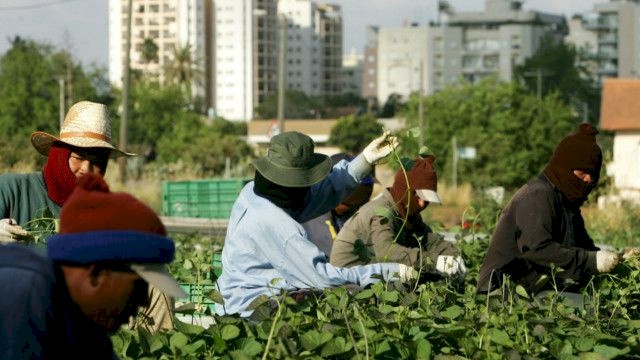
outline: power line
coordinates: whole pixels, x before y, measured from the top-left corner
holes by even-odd
[[[0,6],[0,11],[24,10],[29,9],[33,9],[46,7],[59,4],[74,1],[78,1],[76,0],[57,0],[59,1],[55,1],[46,3],[33,4],[27,5],[5,6]]]

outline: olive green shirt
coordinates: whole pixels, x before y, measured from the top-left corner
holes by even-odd
[[[363,206],[346,222],[338,234],[333,244],[330,261],[333,265],[346,267],[371,263],[386,262],[396,262],[417,268],[422,265],[426,271],[433,271],[438,255],[459,255],[459,251],[452,243],[445,240],[439,235],[432,232],[422,219],[419,213],[409,217],[405,220],[400,214],[389,191],[385,189],[380,195]]]

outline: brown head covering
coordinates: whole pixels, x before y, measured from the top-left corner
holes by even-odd
[[[602,164],[602,151],[596,141],[596,134],[598,134],[598,130],[590,124],[584,123],[579,125],[577,131],[567,136],[559,143],[544,170],[544,173],[548,178],[571,202],[582,203],[593,189],[597,185]],[[586,172],[591,175],[592,183],[586,183],[574,175],[573,170],[581,170]]]
[[[415,190],[427,190],[432,197],[423,199],[430,202],[439,202],[436,192],[437,190],[437,175],[433,166],[435,160],[435,156],[428,156],[424,158],[416,158],[411,166],[405,166],[406,178],[404,173],[401,168],[396,174],[393,185],[389,190],[398,207],[399,212],[402,216],[411,215],[419,211],[418,204],[418,195]]]

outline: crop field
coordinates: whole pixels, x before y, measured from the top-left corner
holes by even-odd
[[[123,359],[325,359],[626,359],[640,358],[640,258],[632,258],[623,262],[610,274],[595,276],[584,290],[584,304],[578,306],[570,304],[556,291],[534,298],[521,287],[507,284],[494,295],[479,295],[475,293],[475,281],[488,244],[487,235],[473,233],[474,226],[463,229],[457,226],[446,230],[455,234],[470,272],[462,282],[445,280],[416,284],[380,283],[358,292],[343,288],[328,289],[319,294],[296,300],[284,295],[271,300],[260,299],[254,303],[256,318],[249,320],[234,316],[211,316],[209,308],[201,303],[219,301],[219,297],[213,290],[199,303],[182,305],[179,311],[195,318],[207,316],[214,321],[208,328],[180,321],[175,330],[153,334],[123,329],[112,337],[118,355]],[[176,236],[178,255],[170,270],[184,283],[213,285],[212,257],[222,246],[221,239],[198,236]],[[607,238],[610,244],[620,249],[634,244],[640,233],[636,224],[637,211],[622,208],[613,218],[592,213],[584,215],[596,242]]]

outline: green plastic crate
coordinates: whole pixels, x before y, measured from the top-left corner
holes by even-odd
[[[225,219],[229,218],[232,207],[240,191],[251,179],[237,179],[212,179],[181,181],[165,181],[162,185],[162,207],[164,216],[205,218],[218,219]]]
[[[215,302],[209,298],[208,294],[212,291],[216,289],[214,284],[201,284],[187,283],[183,283],[179,286],[188,294],[188,298],[180,298],[176,299],[176,303],[189,303],[200,304],[206,306],[211,313],[211,314],[215,314]]]
[[[215,253],[213,254],[212,263],[212,270],[214,277],[214,279],[218,279],[221,276],[222,272],[222,266],[221,253]]]

